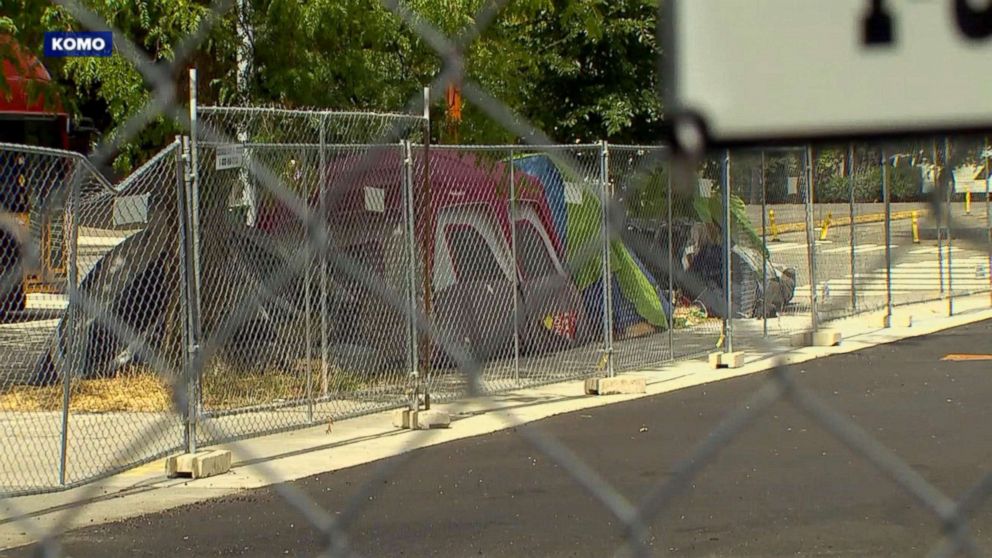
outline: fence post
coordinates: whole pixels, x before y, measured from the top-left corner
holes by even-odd
[[[760,151],[760,181],[762,200],[762,206],[761,210],[762,220],[762,291],[763,295],[762,324],[763,337],[767,337],[768,333],[768,321],[767,317],[768,305],[767,300],[768,280],[767,276],[768,258],[767,227],[767,198],[766,167],[765,150]]]
[[[937,209],[936,213],[937,235],[938,269],[939,273],[939,291],[942,296],[945,291],[944,272],[943,249],[943,213],[938,202],[933,204]],[[941,177],[942,168],[940,164],[939,155],[935,137],[932,141],[932,153],[934,168],[934,195],[939,197],[940,193]]]
[[[431,179],[431,116],[430,105],[431,93],[430,86],[425,86],[423,93],[424,97],[423,116],[424,120],[423,137],[423,190],[418,202],[414,199],[414,219],[418,208],[422,211],[424,220],[420,247],[423,260],[422,290],[424,315],[428,322],[432,321],[433,306],[432,293],[432,284],[434,264],[434,244],[435,224],[433,214],[433,199]],[[433,342],[431,336],[424,335],[417,339],[418,346],[423,349],[419,351],[422,361],[418,364],[420,372],[430,381],[432,367],[431,358],[433,351]]]
[[[410,140],[402,140],[400,146],[402,153],[403,166],[402,173],[402,187],[405,213],[407,244],[407,324],[408,358],[410,377],[413,388],[409,405],[411,412],[419,409],[419,396],[420,376],[418,346],[418,332],[416,322],[417,311],[415,270],[416,266],[415,233],[414,221],[415,213],[414,206],[412,150]],[[424,357],[429,359],[430,355]]]
[[[73,303],[78,285],[78,226],[80,169],[77,160],[72,171],[72,179],[70,180],[69,203],[65,211],[70,218],[68,246],[67,280],[68,305],[66,309],[65,331],[68,332],[68,339],[64,341],[65,337],[57,342],[56,351],[61,351],[63,341],[68,345],[66,352],[61,360],[62,391],[62,409],[60,439],[59,484],[64,486],[66,482],[69,438],[68,434],[71,393],[72,364],[78,348],[80,336],[76,326],[78,313],[77,306]]]
[[[854,144],[852,142],[848,147],[849,198],[849,230],[850,252],[850,272],[851,278],[850,291],[852,315],[857,313],[857,294],[856,275],[857,271],[856,262],[856,234],[855,211],[856,185],[856,174]]]
[[[305,177],[300,181],[302,191],[298,193],[304,201],[305,213],[305,229],[304,248],[307,254],[304,281],[304,305],[305,327],[304,337],[305,349],[305,396],[307,403],[307,411],[308,423],[313,423],[314,419],[313,367],[312,326],[313,303],[312,298],[312,283],[315,261],[313,243],[314,239],[313,212],[310,203],[311,198],[307,181]],[[309,169],[312,162],[304,149],[300,154],[300,165]]]
[[[813,150],[811,145],[807,145],[805,151],[806,196],[805,194],[806,234],[810,288],[811,329],[815,333],[818,328],[816,280],[816,255],[815,239],[813,231],[814,175],[814,169]]]
[[[948,297],[948,315],[952,317],[954,313],[953,272],[953,232],[952,228],[953,218],[952,198],[954,181],[953,176],[953,168],[949,167],[951,155],[951,148],[947,135],[944,138],[944,157],[946,170],[948,179],[943,181],[946,185],[945,199],[947,214],[947,275]]]
[[[196,297],[197,290],[194,269],[194,240],[192,232],[192,213],[190,203],[190,186],[194,172],[190,164],[190,142],[188,138],[182,138],[177,163],[176,184],[180,263],[183,281],[180,286],[180,293],[184,312],[182,366],[186,384],[187,406],[183,409],[184,419],[184,445],[187,453],[196,453],[196,400],[197,394],[194,368],[197,343],[199,318]]]
[[[602,280],[604,313],[603,317],[604,335],[604,348],[605,362],[608,376],[612,378],[615,374],[613,359],[613,312],[612,289],[612,278],[610,256],[610,239],[609,204],[611,200],[608,171],[609,159],[609,153],[606,141],[600,141],[600,190],[602,222]]]
[[[984,138],[984,151],[983,153],[985,178],[985,212],[987,235],[987,261],[986,270],[989,281],[990,305],[992,305],[992,207],[990,207],[990,181],[992,177],[989,176],[990,168],[990,158],[988,137]]]
[[[667,239],[668,247],[667,251],[668,263],[668,294],[670,309],[668,338],[670,359],[675,360],[674,345],[674,315],[677,304],[674,293],[674,282],[675,264],[673,250],[673,231],[674,227],[673,216],[673,182],[672,177],[673,169],[670,158],[667,182]]]
[[[883,146],[880,153],[881,175],[883,196],[884,212],[885,261],[886,271],[886,302],[885,327],[891,327],[892,323],[893,308],[892,291],[892,270],[891,247],[891,207],[890,192],[887,168],[888,164],[886,152]]]
[[[179,201],[182,205],[183,225],[181,235],[185,255],[184,264],[184,274],[186,283],[188,332],[184,364],[187,382],[186,451],[195,454],[197,445],[196,436],[200,395],[199,368],[204,364],[199,361],[200,339],[201,334],[200,311],[199,226],[198,205],[199,195],[197,133],[198,124],[196,87],[197,79],[196,69],[189,69],[190,87],[190,135],[187,142],[188,164],[188,172],[183,174],[181,186],[183,191]]]
[[[328,274],[327,255],[329,248],[328,219],[326,183],[327,179],[326,156],[326,113],[321,113],[319,126],[318,191],[319,221],[323,230],[323,241],[321,245],[319,272],[320,310],[321,348],[321,397],[327,397],[329,389],[329,363],[328,314]]]
[[[730,194],[731,183],[730,176],[730,149],[724,151],[724,158],[722,166],[721,187],[723,218],[723,269],[725,314],[723,322],[723,335],[724,339],[723,350],[728,353],[733,352],[733,305],[732,292],[733,288],[732,271],[732,223],[731,219]]]
[[[511,246],[511,260],[514,264],[512,298],[513,320],[514,327],[513,340],[514,347],[513,366],[514,382],[519,384],[520,354],[519,323],[518,293],[520,292],[519,279],[516,269],[517,255],[517,240],[516,229],[517,207],[515,184],[515,171],[513,162],[514,152],[510,147],[508,158],[510,218]]]

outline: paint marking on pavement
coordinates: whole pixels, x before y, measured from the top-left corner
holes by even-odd
[[[947,354],[940,360],[945,361],[985,361],[992,360],[992,354]]]
[[[855,245],[855,253],[859,254],[878,251],[884,251],[886,247],[877,245]],[[818,254],[825,254],[846,253],[850,253],[850,248],[848,245],[847,247],[831,248],[830,249],[818,250]]]
[[[768,250],[773,253],[781,252],[784,251],[800,249],[800,248],[805,249],[807,245],[804,243],[768,243]]]
[[[122,476],[146,476],[157,473],[164,475],[165,473],[165,460],[159,460],[141,465],[121,473]]]

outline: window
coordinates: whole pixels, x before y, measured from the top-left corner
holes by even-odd
[[[517,258],[526,278],[535,278],[555,275],[557,270],[544,240],[531,222],[524,220],[515,222]]]
[[[497,261],[488,244],[480,233],[474,228],[468,225],[452,225],[445,228],[446,238],[451,255],[455,274],[457,280],[466,282],[479,281],[496,281],[506,279]]]

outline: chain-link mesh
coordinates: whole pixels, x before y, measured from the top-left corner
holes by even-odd
[[[409,366],[410,341],[403,336],[408,319],[366,287],[369,280],[401,293],[405,288],[408,260],[408,210],[404,201],[411,192],[406,173],[409,165],[400,145],[380,143],[423,133],[422,119],[411,116],[211,107],[198,111],[197,171],[196,217],[200,222],[197,251],[203,341],[213,349],[199,374],[201,417],[215,421],[229,438],[339,418],[400,403]],[[334,238],[333,251],[356,263],[370,278],[363,280],[338,273],[314,245],[322,232]],[[273,279],[289,270],[273,287]],[[203,443],[220,441],[207,436]]]
[[[17,492],[74,485],[154,458],[179,448],[183,438],[171,409],[171,384],[178,379],[148,367],[147,353],[80,308],[68,304],[72,290],[105,309],[110,317],[143,336],[151,349],[166,355],[171,370],[178,370],[182,312],[176,291],[178,263],[176,194],[179,150],[175,142],[117,186],[112,186],[78,154],[8,145],[0,147],[6,210],[18,215],[26,229],[8,231],[4,252],[7,291],[3,311],[5,333],[2,348],[5,368],[0,385],[0,408],[10,427],[4,429],[4,491]],[[122,451],[139,436],[145,441],[141,451]],[[46,472],[39,479],[23,477]]]
[[[716,153],[701,161],[669,159],[662,148],[604,145],[558,146],[476,83],[463,81],[465,98],[506,129],[539,145],[462,148],[419,145],[425,119],[410,116],[246,108],[199,108],[188,142],[174,142],[120,185],[112,186],[78,154],[0,145],[0,177],[4,186],[0,409],[4,496],[77,484],[174,451],[406,404],[422,390],[445,400],[567,379],[651,368],[662,361],[730,347],[739,326],[738,350],[750,328],[794,330],[793,317],[803,323],[900,304],[987,289],[989,256],[956,236],[969,214],[949,186],[959,163],[952,154],[974,149],[940,140],[910,148],[914,168],[929,166],[939,202],[901,209],[902,159],[888,146],[857,146],[831,160],[818,148],[782,148]],[[637,504],[628,500],[560,442],[534,429],[526,439],[592,493],[625,528],[625,544],[646,555],[645,529],[723,448],[773,403],[785,399],[904,489],[941,520],[947,539],[942,555],[972,547],[965,521],[990,484],[978,484],[960,504],[947,498],[867,433],[785,372],[776,371]],[[499,13],[503,3],[488,3],[457,41],[450,41],[400,2],[382,3],[446,60],[436,86],[464,77],[460,55]],[[403,471],[386,465],[335,517],[288,484],[276,488],[326,539],[328,554],[349,554],[345,529],[383,477]],[[161,114],[177,115],[169,72],[145,59],[126,39],[120,50],[155,89],[152,102],[91,158],[100,165],[149,120]],[[847,201],[847,240],[829,236],[836,203]],[[177,68],[214,23],[211,19],[175,50]],[[86,27],[104,29],[106,22],[79,5],[66,8]],[[41,537],[48,548],[83,505]],[[682,162],[694,167],[686,174],[672,170]]]

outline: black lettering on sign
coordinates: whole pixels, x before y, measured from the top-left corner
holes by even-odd
[[[974,9],[968,0],[955,0],[955,16],[959,29],[964,35],[970,39],[977,40],[988,38],[992,33],[992,2],[987,3],[985,7],[980,9]]]
[[[977,0],[954,0],[954,15],[959,31],[967,38],[973,40],[983,40],[992,36],[992,0],[988,0],[984,8],[974,8],[972,4]],[[869,0],[869,6],[868,11],[862,22],[863,30],[863,41],[866,46],[886,46],[894,43],[893,18],[884,0]]]
[[[863,40],[865,45],[870,46],[886,46],[890,45],[894,42],[893,31],[893,23],[891,15],[889,14],[884,0],[871,0],[868,14],[863,21]]]

